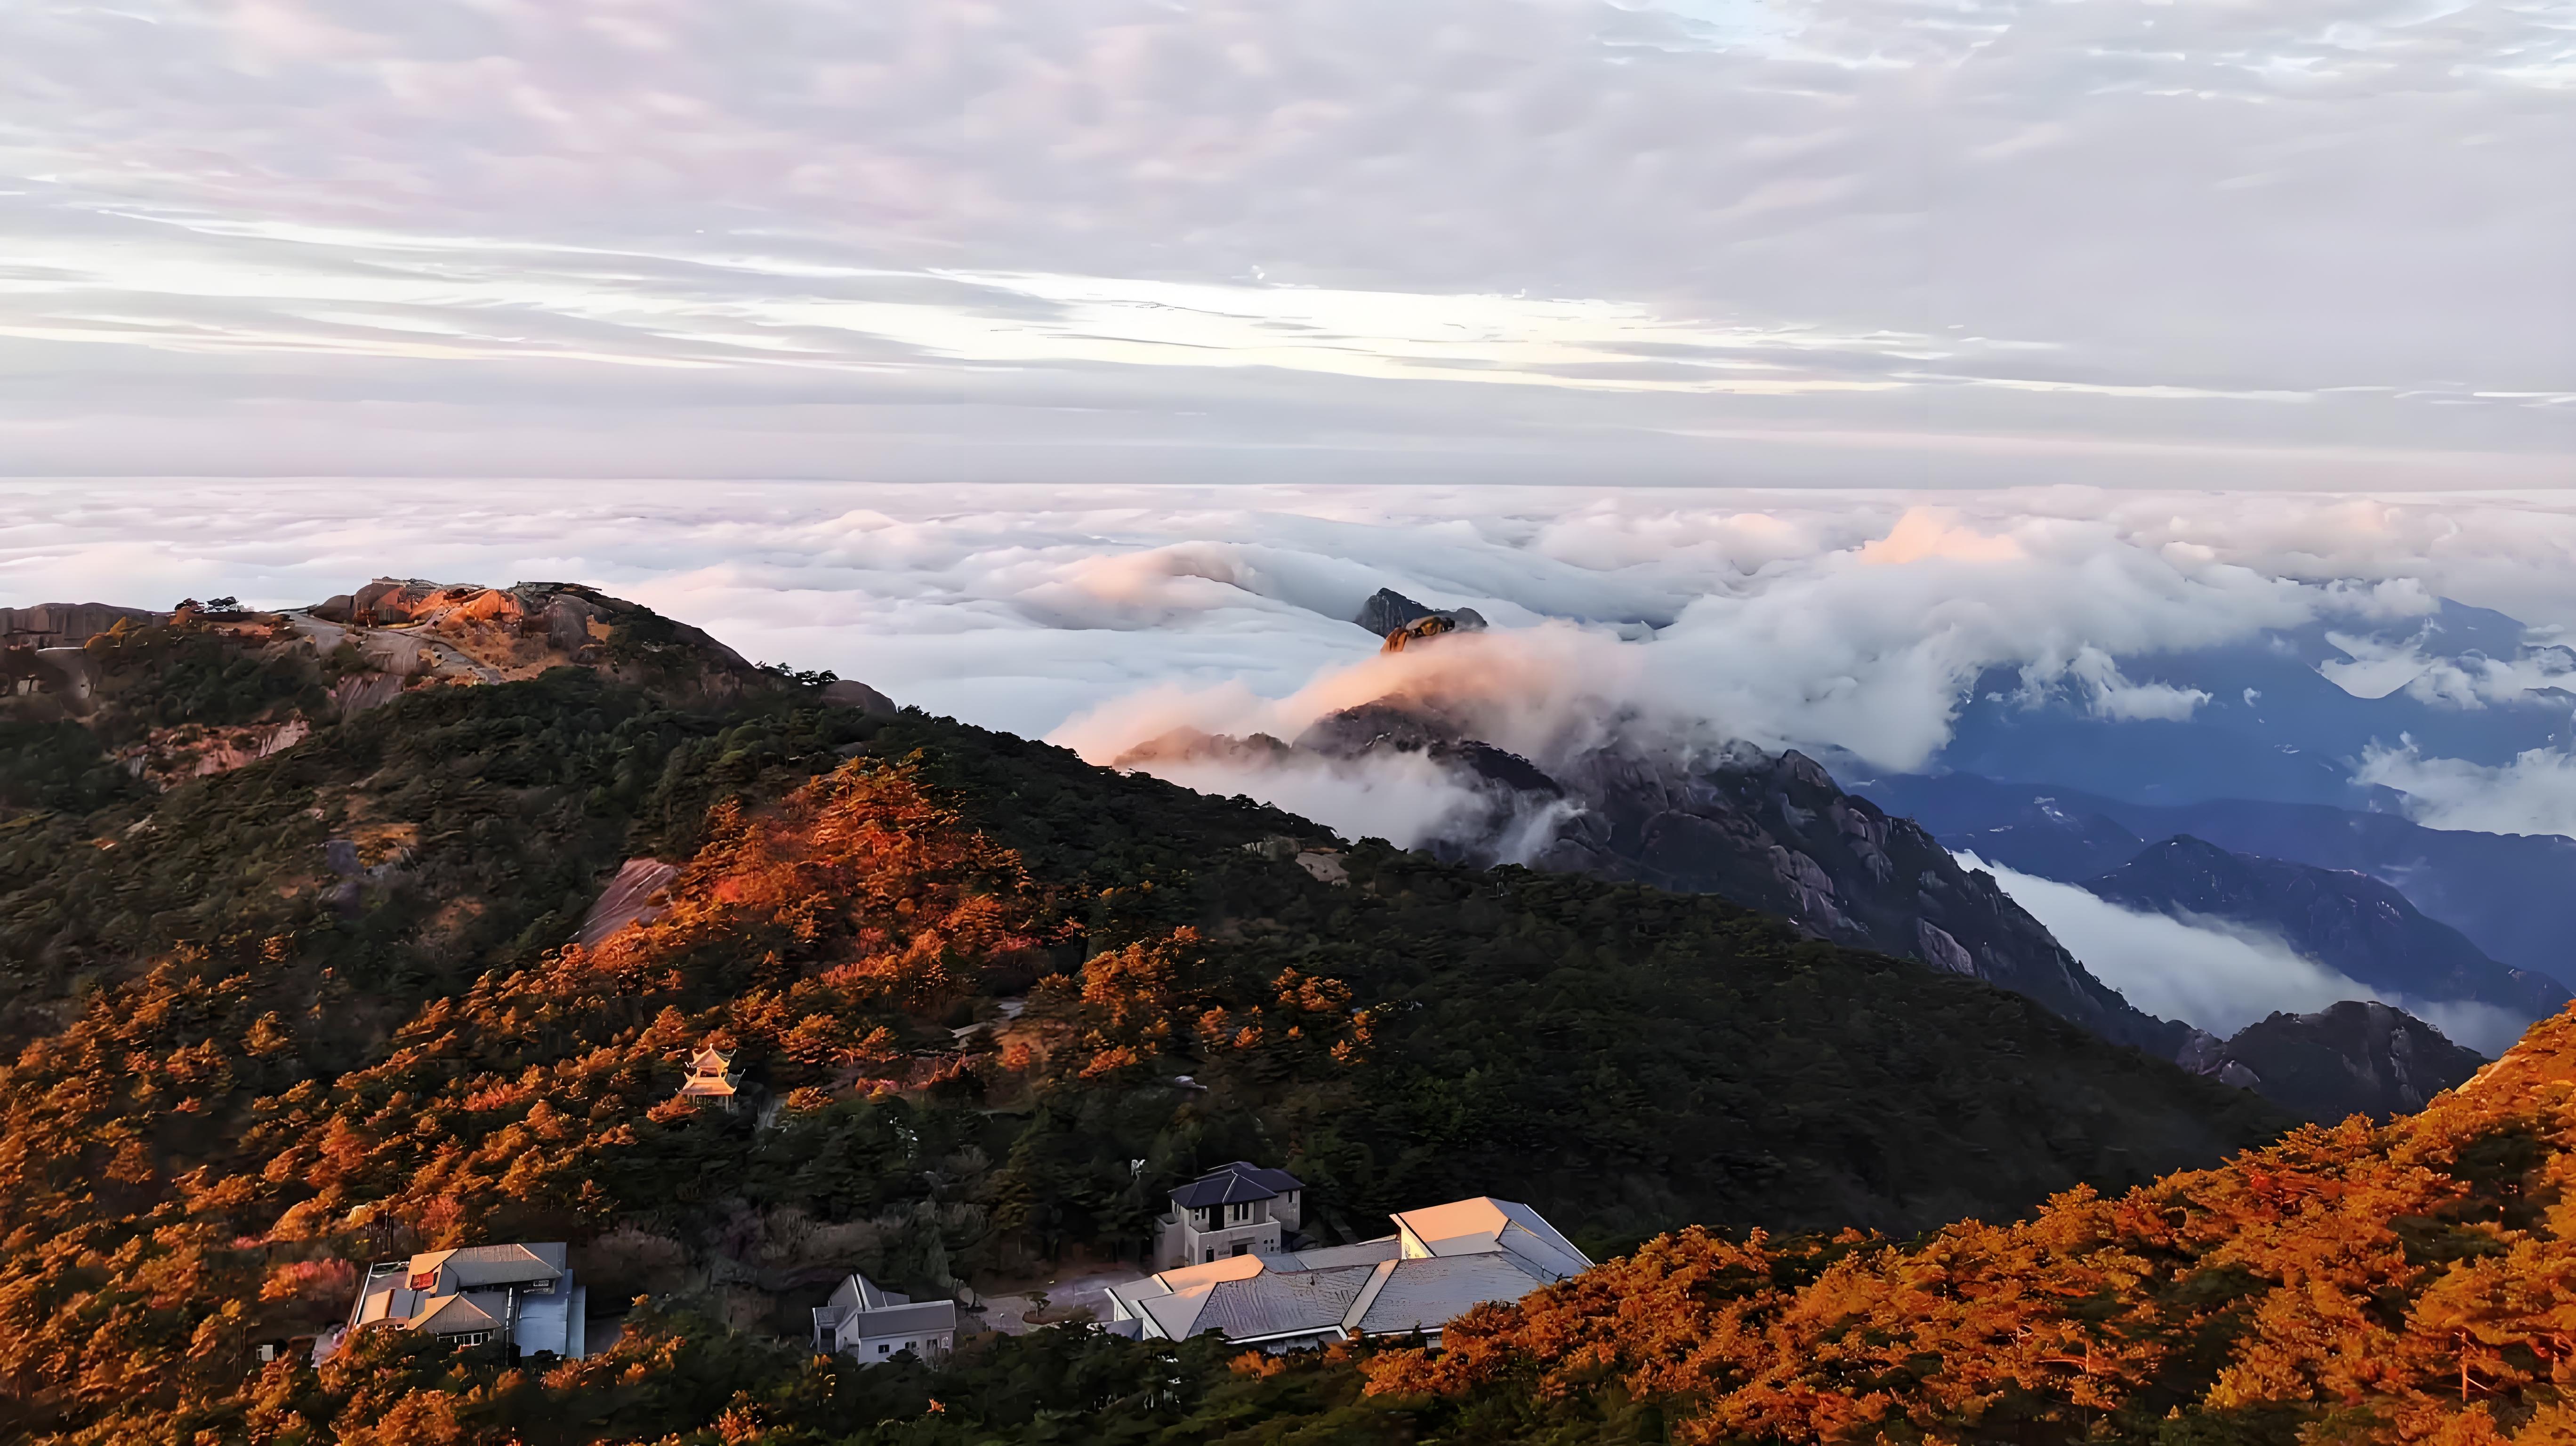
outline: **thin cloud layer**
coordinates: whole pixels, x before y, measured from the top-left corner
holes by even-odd
[[[0,454],[17,472],[800,477],[1061,482],[1469,478],[1927,485],[2052,481],[2491,486],[2564,482],[2576,409],[2576,199],[2533,181],[2576,153],[2576,44],[2543,8],[2340,0],[2230,6],[1531,0],[1072,0],[1043,5],[559,0],[135,0],[0,11],[0,370]]]

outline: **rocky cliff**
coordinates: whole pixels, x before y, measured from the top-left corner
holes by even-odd
[[[2177,1060],[2197,1072],[2257,1092],[2321,1122],[2334,1123],[2358,1112],[2380,1122],[2422,1109],[2436,1094],[2464,1083],[2488,1062],[2483,1056],[2454,1043],[2427,1022],[2383,1003],[2346,1001],[2308,1014],[2275,1013],[2222,1042],[2201,1034]]]
[[[761,670],[701,630],[577,583],[525,582],[502,588],[381,577],[350,594],[337,595],[296,615],[323,630],[340,630],[370,654],[384,653],[387,671],[463,675],[481,683],[531,677],[552,666],[581,666],[643,687],[727,699],[762,684]]]
[[[1433,609],[1391,589],[1382,589],[1365,601],[1352,621],[1384,639],[1385,651],[1398,651],[1444,633],[1481,630],[1489,626],[1483,616],[1471,607],[1448,610]]]

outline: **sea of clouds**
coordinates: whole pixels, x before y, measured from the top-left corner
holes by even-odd
[[[934,711],[1061,742],[1103,761],[1174,727],[1291,737],[1320,715],[1394,691],[1441,698],[1469,711],[1492,740],[1546,760],[1586,746],[1614,721],[1712,744],[1738,739],[1889,771],[1919,767],[1941,747],[1966,681],[1997,665],[2119,717],[2188,715],[2194,696],[2121,670],[2119,658],[2219,643],[2323,617],[2357,633],[2400,635],[2441,596],[2505,610],[2544,632],[2576,625],[2576,502],[2547,494],[2394,498],[2110,492],[2072,488],[1958,494],[1585,488],[989,487],[293,479],[0,482],[0,601],[101,600],[167,606],[183,594],[308,603],[383,573],[488,582],[586,580],[704,626],[755,658],[839,670]],[[2576,760],[2545,749],[2504,768],[2478,768],[2394,741],[2351,764],[2360,778],[2402,790],[2426,823],[2502,831],[2576,831]],[[1490,633],[1392,657],[1349,618],[1381,586],[1438,607],[1473,606],[1497,625]],[[1382,810],[1299,799],[1328,823],[1390,836]],[[2488,707],[2500,675],[2455,704]]]

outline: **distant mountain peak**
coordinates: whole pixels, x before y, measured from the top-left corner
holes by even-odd
[[[2369,988],[2423,1000],[2470,1000],[2516,1011],[2528,1019],[2553,1013],[2570,999],[2569,991],[2555,981],[2498,963],[2453,927],[2425,916],[2398,888],[2365,874],[2233,852],[2186,833],[2148,846],[2119,868],[2080,883],[2098,898],[2142,912],[2224,919],[2278,935],[2293,951]]]
[[[1384,639],[1384,651],[1396,651],[1448,632],[1483,630],[1489,624],[1474,608],[1433,609],[1390,588],[1383,588],[1364,601],[1353,621]]]

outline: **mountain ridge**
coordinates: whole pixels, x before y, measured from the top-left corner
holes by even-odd
[[[2235,853],[2185,834],[2149,846],[2115,870],[2084,881],[2081,886],[2107,901],[2140,911],[2217,918],[2265,930],[2280,937],[2293,951],[2372,988],[2418,999],[2469,1000],[2511,1008],[2528,1017],[2547,1017],[2575,997],[2559,982],[2496,963],[2455,929],[2425,916],[2396,888],[2356,871],[2329,870]]]

